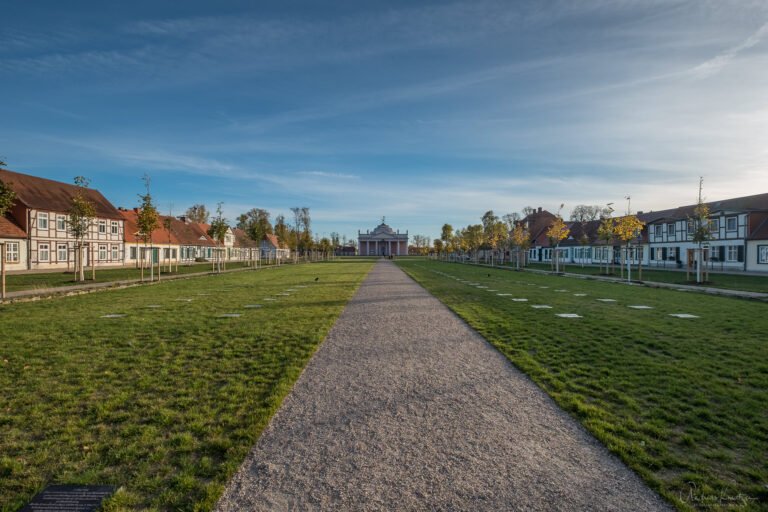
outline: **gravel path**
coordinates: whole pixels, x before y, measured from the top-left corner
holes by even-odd
[[[218,511],[263,510],[639,510],[672,510],[661,499],[473,330],[389,261],[377,264],[354,296],[217,504]]]

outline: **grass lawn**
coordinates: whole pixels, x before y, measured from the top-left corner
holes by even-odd
[[[768,306],[764,303],[692,293],[430,261],[396,261],[400,266],[477,330],[661,494],[683,511],[693,508],[724,509],[731,505],[744,510],[768,510]],[[669,314],[688,313],[700,318],[680,319]],[[575,313],[582,318],[559,318],[556,314]],[[648,306],[653,309],[632,309],[630,305]],[[552,307],[536,309],[532,305],[547,305]]]
[[[156,286],[124,289],[60,299],[0,306],[0,511],[15,511],[46,485],[51,483],[112,484],[123,488],[106,506],[105,510],[209,510],[218,499],[228,478],[235,472],[288,391],[374,262],[348,259],[340,262],[307,264],[166,282]],[[218,317],[230,313],[243,315],[234,319]],[[125,317],[103,318],[111,313]]]
[[[10,274],[6,276],[6,288],[8,292],[33,289],[50,288],[80,284],[75,281],[75,275],[71,272],[44,272],[46,273]],[[91,280],[90,267],[86,271],[86,284],[96,282],[106,282],[137,279],[141,279],[141,269],[131,268],[96,269],[96,281]],[[163,276],[207,272],[212,272],[212,263],[197,263],[189,265],[179,265],[178,270],[167,274],[164,268],[161,273],[161,280]],[[243,268],[247,265],[243,262],[228,262],[225,269]],[[149,280],[150,270],[144,268],[145,279]]]
[[[768,293],[768,276],[760,276],[716,273],[712,272],[709,276],[709,280],[703,286],[715,288],[722,288],[754,292]],[[691,280],[687,280],[685,271],[642,268],[642,281],[656,282],[696,286],[695,273],[691,273]],[[602,270],[596,266],[586,266],[582,268],[579,264],[567,264],[564,272],[577,274],[598,275],[605,272],[605,266]],[[552,269],[551,265],[544,263],[529,264],[528,268],[548,271]],[[638,275],[637,268],[632,266],[632,279],[637,279]],[[617,265],[614,269],[614,277],[619,278],[621,271]]]

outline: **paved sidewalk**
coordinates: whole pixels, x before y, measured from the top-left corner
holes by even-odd
[[[354,296],[217,504],[218,511],[265,510],[598,510],[647,511],[672,509],[500,354],[442,304],[390,262],[379,262]]]

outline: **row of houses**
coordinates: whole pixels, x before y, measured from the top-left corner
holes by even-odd
[[[137,225],[137,209],[116,208],[97,189],[81,189],[77,186],[11,171],[0,169],[0,180],[15,192],[16,200],[10,211],[0,218],[0,244],[4,244],[6,269],[12,271],[47,269],[73,270],[75,265],[76,241],[68,228],[69,209],[76,194],[81,191],[95,208],[95,215],[84,241],[88,246],[84,256],[86,265],[102,267],[138,266],[143,262],[183,264],[219,258],[228,261],[255,261],[261,259],[278,260],[290,257],[290,250],[273,235],[268,235],[259,242],[253,241],[242,229],[228,228],[223,244],[213,240],[208,234],[210,225],[193,222],[184,217],[160,216],[158,229],[153,231],[150,243],[145,243]]]
[[[768,272],[768,193],[706,203],[709,208],[710,240],[704,244],[704,258],[707,268],[718,271]],[[632,263],[655,268],[691,268],[695,266],[694,252],[699,246],[693,239],[695,224],[692,219],[696,205],[689,205],[670,209],[652,212],[638,212],[637,216],[645,225],[637,239],[631,241],[629,258]],[[619,263],[623,256],[620,243],[616,240],[604,241],[597,235],[601,220],[585,222],[566,222],[571,233],[557,247],[553,247],[546,233],[556,216],[548,211],[539,208],[522,220],[531,235],[531,245],[526,254],[528,261],[539,262],[551,262],[557,249],[560,262],[583,264],[594,264]]]

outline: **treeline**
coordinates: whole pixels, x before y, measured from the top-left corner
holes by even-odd
[[[253,208],[237,216],[235,227],[245,232],[250,239],[259,242],[267,235],[275,235],[281,245],[288,248],[295,254],[304,255],[313,251],[330,252],[339,246],[347,244],[346,236],[340,236],[337,232],[332,232],[329,237],[320,237],[312,232],[311,225],[311,216],[309,207],[291,207],[292,216],[288,219],[282,214],[277,215],[272,222],[270,212],[261,208]],[[190,221],[204,224],[229,226],[227,219],[222,219],[220,211],[211,221],[211,215],[205,204],[195,204],[187,209],[185,215]]]

